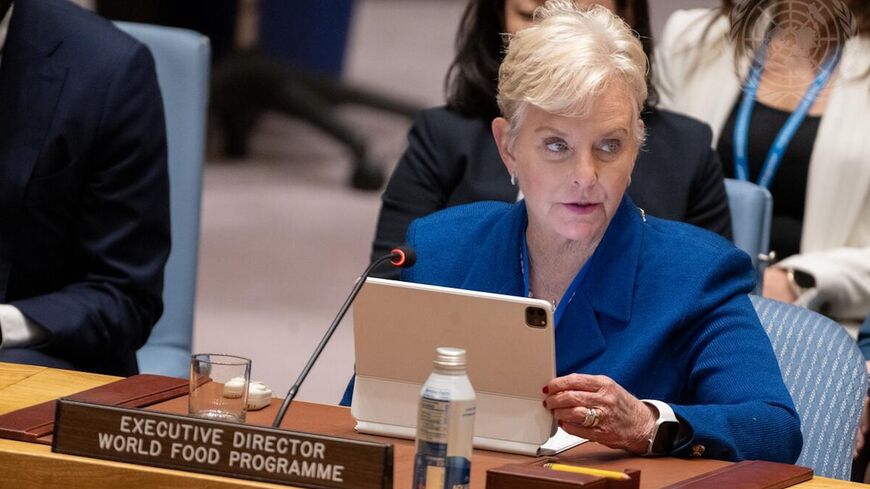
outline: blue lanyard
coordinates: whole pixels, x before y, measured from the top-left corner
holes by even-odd
[[[581,269],[574,278],[557,305],[554,316],[555,326],[558,327],[567,307],[572,301],[580,284],[588,269],[588,264],[591,259],[591,256],[581,268]],[[520,260],[520,264],[524,282],[524,296],[530,297],[530,280],[529,273],[530,269],[528,248],[524,232],[522,238],[522,244]]]
[[[787,147],[805,118],[817,97],[824,87],[839,60],[840,56],[839,50],[826,61],[821,70],[806,91],[798,108],[793,112],[779,132],[767,155],[758,178],[757,183],[765,188],[769,188],[780,164]],[[737,117],[733,140],[736,178],[745,181],[749,180],[748,160],[748,136],[750,120],[762,74],[764,70],[764,63],[767,52],[767,42],[761,45],[757,58],[750,71]]]

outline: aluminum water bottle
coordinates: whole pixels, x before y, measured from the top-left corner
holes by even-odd
[[[413,489],[467,489],[469,485],[471,461],[473,446],[473,428],[476,409],[476,395],[466,373],[466,353],[463,349],[444,347],[438,347],[434,363],[434,369],[421,390],[418,412]]]

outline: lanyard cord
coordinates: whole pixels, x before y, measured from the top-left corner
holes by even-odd
[[[825,86],[840,58],[840,53],[838,50],[834,55],[828,58],[802,98],[801,102],[797,108],[790,116],[777,135],[767,155],[756,183],[768,189],[776,173],[787,148],[820,93]],[[767,40],[761,47],[750,71],[737,117],[733,141],[735,160],[735,175],[738,180],[749,181],[748,158],[748,135],[751,116],[764,67],[767,51]]]

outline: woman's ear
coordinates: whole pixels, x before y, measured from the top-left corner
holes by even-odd
[[[516,162],[512,151],[510,138],[510,124],[508,120],[502,117],[498,117],[493,120],[491,125],[494,138],[501,158],[506,167],[509,174],[514,175],[516,172]]]
[[[644,121],[640,118],[638,118],[637,123],[638,127],[637,129],[639,134],[643,134],[645,137],[645,125]]]

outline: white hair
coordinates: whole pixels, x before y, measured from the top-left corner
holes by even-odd
[[[504,60],[499,69],[498,104],[503,116],[509,120],[512,138],[522,123],[527,105],[532,104],[550,113],[566,116],[581,117],[588,115],[597,96],[615,83],[619,84],[633,100],[634,120],[639,122],[640,112],[647,97],[646,76],[649,62],[637,36],[623,20],[605,7],[594,5],[587,9],[581,9],[571,0],[550,0],[535,10],[534,18],[538,23],[516,33],[510,40]],[[633,124],[631,130],[640,145],[645,135],[641,124]]]

